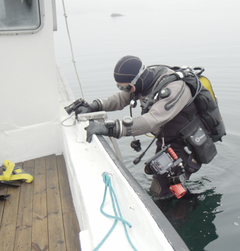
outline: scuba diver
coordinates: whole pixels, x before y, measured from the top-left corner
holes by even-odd
[[[141,104],[142,112],[140,116],[136,117],[127,116],[120,120],[114,120],[108,119],[104,122],[90,121],[90,125],[84,129],[87,131],[87,142],[91,142],[93,134],[102,135],[118,138],[126,136],[134,136],[150,133],[154,135],[157,140],[156,157],[151,159],[146,163],[145,170],[147,174],[153,175],[150,191],[155,199],[164,199],[175,195],[178,199],[185,194],[185,192],[179,197],[170,189],[172,185],[178,184],[190,178],[191,174],[197,172],[200,168],[204,160],[196,155],[194,149],[188,146],[182,136],[182,130],[185,134],[189,134],[189,130],[194,132],[191,136],[195,137],[196,147],[200,146],[199,154],[206,149],[205,154],[210,154],[208,163],[216,154],[216,149],[206,130],[201,130],[204,126],[198,116],[198,110],[193,99],[194,94],[188,84],[183,81],[183,77],[187,77],[186,71],[180,71],[176,74],[176,69],[163,65],[156,65],[146,67],[138,57],[129,55],[121,58],[117,63],[114,69],[114,78],[120,91],[117,93],[107,98],[94,100],[90,105],[86,101],[75,110],[76,115],[79,114],[100,111],[112,111],[121,110],[128,105],[133,106],[132,104],[139,100]],[[137,141],[135,141],[135,151],[141,150]],[[145,151],[137,161],[136,159],[134,165],[139,162]],[[194,121],[194,126],[192,126],[192,121]],[[187,125],[191,125],[189,129]]]

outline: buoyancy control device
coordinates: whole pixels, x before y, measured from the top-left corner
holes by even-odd
[[[225,128],[218,105],[217,99],[213,91],[210,81],[205,77],[201,75],[204,69],[200,67],[191,68],[189,67],[180,68],[182,67],[168,67],[176,72],[165,77],[156,87],[149,96],[142,104],[142,114],[146,113],[154,103],[158,101],[161,94],[168,84],[181,79],[189,86],[192,94],[192,99],[188,102],[187,106],[194,102],[197,108],[198,112],[197,116],[184,128],[179,132],[183,140],[190,150],[195,153],[196,159],[201,163],[209,163],[217,153],[216,148],[213,142],[222,141],[222,137],[226,134]],[[155,77],[154,81],[156,81]]]
[[[215,95],[211,84],[209,80],[205,76],[201,75],[204,69],[196,66],[193,70],[197,73],[195,78],[190,75],[190,77],[186,77],[182,80],[189,86],[193,96],[193,99],[189,102],[194,102],[198,110],[201,120],[210,132],[209,135],[212,139],[213,142],[222,141],[222,137],[226,134],[224,123],[220,112],[217,99]]]
[[[192,68],[188,67],[168,67],[176,72],[164,78],[153,91],[145,101],[142,105],[142,114],[146,113],[153,104],[158,101],[158,97],[163,89],[170,83],[181,79],[188,85],[191,91],[193,98],[188,102],[187,107],[191,102],[195,102],[197,108],[202,121],[209,131],[209,136],[212,138],[213,142],[222,141],[222,137],[226,134],[224,123],[221,116],[219,108],[217,99],[214,93],[210,82],[205,76],[201,75],[205,68],[200,67],[196,67]]]

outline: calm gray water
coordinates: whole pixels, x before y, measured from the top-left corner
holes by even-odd
[[[240,115],[239,111],[240,105],[240,83],[239,79],[240,59],[240,5],[238,0],[218,1],[173,0],[168,2],[150,0],[146,2],[139,0],[120,1],[116,0],[107,1],[89,1],[89,5],[81,0],[74,3],[69,0],[65,0],[65,5],[67,12],[70,31],[78,70],[85,99],[90,102],[96,98],[104,98],[118,91],[113,78],[113,68],[120,57],[127,55],[139,56],[146,65],[154,64],[201,66],[205,67],[205,74],[211,81],[218,99],[220,108],[227,130],[227,134],[224,138],[222,143],[217,143],[218,155],[211,163],[202,167],[200,171],[192,176],[189,185],[193,193],[192,197],[158,203],[158,205],[186,243],[190,250],[199,251],[205,250],[214,251],[239,251],[240,239],[240,165],[240,135],[239,131]],[[55,34],[56,56],[74,93],[76,98],[81,97],[80,89],[73,68],[67,35],[65,28],[61,0],[58,4],[58,30]],[[147,190],[151,182],[150,177],[144,174],[143,169],[145,160],[152,156],[155,150],[153,146],[138,165],[133,165],[132,161],[140,154],[133,151],[129,145],[133,138],[124,138],[118,140],[126,165],[143,187]],[[121,112],[109,113],[108,117],[113,119],[120,118],[129,114],[129,109],[127,108]],[[151,139],[145,136],[141,136],[142,149],[146,148]],[[133,110],[133,116],[138,116],[140,112],[139,106]],[[120,13],[125,16],[112,18],[111,13]]]

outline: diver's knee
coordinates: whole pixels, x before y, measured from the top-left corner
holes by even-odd
[[[160,196],[160,194],[162,190],[161,186],[158,180],[154,177],[153,177],[150,189],[151,193],[155,196]]]

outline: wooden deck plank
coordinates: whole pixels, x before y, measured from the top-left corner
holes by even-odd
[[[48,250],[48,232],[47,209],[47,199],[46,176],[46,169],[45,158],[43,157],[41,158],[35,159],[34,182],[34,186],[33,207],[33,211],[32,244],[32,250]]]
[[[5,204],[5,200],[0,200],[0,226],[1,226],[3,215]],[[7,191],[8,187],[6,185],[2,184],[0,184],[0,195],[6,195],[7,193]],[[0,172],[1,176],[2,174],[2,169]]]
[[[30,184],[23,182],[20,187],[19,190],[19,204],[17,221],[16,228],[15,241],[15,245],[14,250],[22,251],[27,250],[31,250],[31,244],[32,222],[32,210],[33,204],[32,206],[33,196],[33,183]],[[23,163],[23,170],[27,173],[28,173],[34,176],[33,170],[34,164],[34,160],[30,160]]]
[[[55,250],[57,251],[66,250],[65,239],[63,225],[62,212],[60,198],[60,193],[59,189],[58,176],[56,160],[55,156],[51,155],[53,156],[47,156],[46,159],[47,182],[47,199],[48,221],[48,225],[49,233],[48,231],[49,239],[49,250],[53,251]]]
[[[7,193],[8,194],[10,194],[10,197],[5,201],[4,206],[4,210],[3,212],[0,233],[1,238],[0,239],[0,244],[1,250],[6,251],[15,249],[14,248],[14,244],[16,228],[17,216],[18,212],[19,194],[19,187],[8,186]],[[21,163],[17,163],[18,164],[15,165],[23,167]]]
[[[67,173],[67,171],[65,167],[65,161],[62,155],[61,156],[57,156],[57,160],[58,170],[60,189],[61,197],[61,201],[63,217],[64,228],[65,232],[66,244],[67,250],[76,251],[80,251],[79,238],[79,227],[78,222],[73,204],[72,196],[68,196],[71,194],[69,184]]]
[[[0,251],[7,251],[11,250],[16,251],[30,251],[28,250],[37,251],[80,251],[79,236],[79,229],[78,222],[73,205],[71,193],[70,191],[64,157],[52,155],[40,158],[34,160],[26,161],[22,164],[15,164],[21,166],[24,170],[34,176],[34,181],[30,184],[17,182],[21,187],[2,186],[1,190],[1,194],[11,194],[5,201],[0,201]]]

